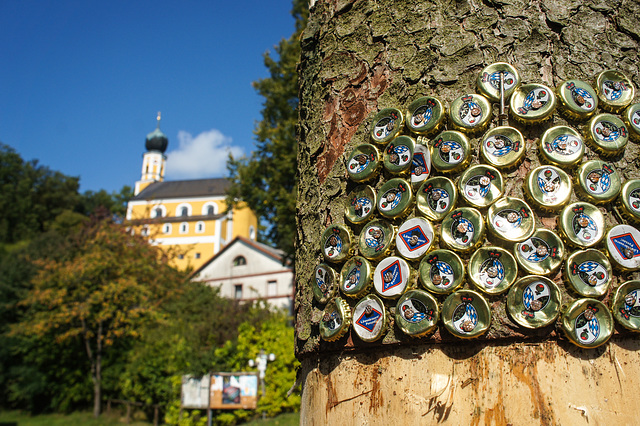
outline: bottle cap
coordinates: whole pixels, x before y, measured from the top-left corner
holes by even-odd
[[[448,294],[457,289],[463,283],[465,274],[465,268],[463,263],[459,256],[450,250],[440,249],[430,253],[422,259],[419,268],[419,278],[424,288],[433,293],[440,294]]]
[[[612,260],[612,264],[620,269],[627,271],[635,271],[640,269],[640,232],[636,228],[629,225],[616,225],[607,233],[606,240],[606,244],[608,255]]]
[[[601,302],[595,299],[587,298],[577,300],[570,304],[562,316],[561,326],[568,339],[577,346],[585,348],[595,348],[602,345],[608,341],[613,332],[613,319],[611,314],[607,307]]]
[[[581,136],[577,131],[567,126],[556,126],[547,130],[540,139],[539,151],[542,155],[542,158],[551,163],[560,167],[570,167],[580,162],[583,158],[585,146]]]
[[[634,179],[626,182],[623,186],[618,200],[618,204],[623,215],[627,219],[635,223],[640,223],[640,179]]]
[[[382,220],[374,220],[366,224],[362,230],[359,237],[359,251],[360,255],[370,260],[379,260],[388,255],[394,247],[395,235],[395,229],[389,222]]]
[[[386,182],[379,190],[377,196],[377,208],[381,215],[387,218],[396,218],[401,217],[409,213],[412,206],[413,199],[411,186],[403,179],[397,177]]]
[[[497,201],[489,208],[486,216],[487,220],[487,227],[490,233],[495,236],[501,241],[512,242],[523,241],[530,237],[533,233],[535,228],[535,217],[530,207],[523,200],[512,197],[503,197]]]
[[[428,146],[418,143],[416,143],[411,168],[411,185],[415,188],[422,184],[429,176],[432,168],[430,151]]]
[[[373,280],[376,293],[382,297],[389,299],[396,299],[402,294],[410,283],[411,279],[411,271],[409,265],[403,258],[392,256],[383,259],[375,268]]]
[[[609,288],[612,277],[612,268],[610,263],[606,256],[599,250],[591,249],[574,252],[567,260],[564,267],[564,282],[569,288],[582,297],[600,297],[606,294]]]
[[[626,328],[632,331],[640,331],[640,281],[635,280],[625,282],[616,290],[612,305],[612,309],[613,315],[617,322]]]
[[[415,148],[415,140],[409,136],[401,135],[389,142],[384,150],[383,161],[385,169],[394,174],[408,174],[411,167]]]
[[[613,156],[622,152],[625,148],[627,144],[629,136],[629,132],[626,126],[620,118],[611,114],[599,114],[590,119],[589,126],[585,129],[586,139],[593,149],[602,156]]]
[[[491,121],[492,115],[491,105],[486,97],[476,94],[466,94],[453,101],[450,107],[450,123],[453,130],[457,130],[469,134],[476,134],[484,131],[488,126]]]
[[[550,274],[558,270],[563,260],[564,254],[564,245],[562,241],[553,231],[543,228],[538,228],[529,239],[515,245],[514,250],[518,264],[528,273],[542,275]]]
[[[604,217],[598,208],[591,204],[583,202],[577,202],[566,206],[562,211],[558,219],[558,229],[567,244],[576,247],[588,248],[597,245],[602,239],[604,235]]]
[[[615,199],[620,192],[621,186],[619,174],[614,168],[612,163],[606,162],[599,160],[591,160],[582,164],[576,172],[576,179],[578,182],[578,187],[585,196],[587,200],[596,204],[606,203]]]
[[[367,185],[360,185],[353,189],[347,198],[348,203],[345,207],[345,217],[352,223],[357,224],[365,222],[371,218],[375,214],[376,198],[376,194],[373,189],[373,188]]]
[[[315,285],[312,285],[312,290],[314,297],[318,303],[323,304],[335,296],[338,283],[338,275],[336,271],[328,265],[324,263],[320,263],[315,270]]]
[[[368,292],[372,285],[373,269],[370,263],[366,258],[359,256],[354,256],[347,261],[342,268],[340,276],[340,289],[345,296],[352,298],[357,298],[361,297]]]
[[[544,327],[554,322],[559,314],[561,295],[557,285],[549,279],[541,276],[529,275],[518,280],[511,288],[507,297],[507,310],[514,322],[523,327],[530,329],[534,329]]]
[[[491,314],[489,306],[487,302],[479,293],[469,290],[460,290],[449,295],[443,304],[442,309],[442,318],[444,326],[450,333],[456,337],[466,339],[479,337],[489,329],[491,320]]]
[[[400,134],[401,131],[404,125],[404,118],[402,112],[396,108],[386,108],[382,110],[374,117],[371,132],[371,137],[374,143],[379,144],[386,144]]]
[[[494,102],[500,102],[500,73],[503,73],[504,89],[504,99],[507,100],[512,93],[521,83],[520,77],[516,69],[510,64],[502,62],[498,62],[485,67],[478,76],[477,81],[477,87],[479,92]]]
[[[536,207],[546,212],[554,212],[563,207],[570,200],[572,189],[572,183],[570,177],[562,170],[554,166],[544,165],[530,171],[526,177],[525,194],[529,200],[531,200]]]
[[[460,195],[467,203],[474,207],[481,208],[489,206],[502,195],[504,186],[501,173],[494,167],[486,165],[474,165],[465,171],[459,179],[457,184]]]
[[[554,92],[546,86],[541,84],[533,83],[519,86],[513,93],[510,100],[510,112],[515,120],[527,125],[532,124],[539,123],[551,117],[556,107],[556,98]]]
[[[406,113],[407,120],[406,125],[414,134],[429,136],[438,133],[444,125],[445,110],[440,100],[434,97],[427,96],[425,97],[420,97],[410,104]]]
[[[560,110],[571,119],[578,120],[583,120],[593,115],[597,108],[598,104],[598,99],[595,90],[586,82],[578,80],[568,80],[561,83],[556,89],[556,93],[558,97]]]
[[[429,221],[420,217],[406,220],[398,229],[396,240],[396,246],[397,250],[401,256],[409,260],[416,260],[421,258],[434,246],[434,235],[433,228]]]
[[[633,100],[635,93],[633,84],[623,73],[615,70],[605,70],[597,76],[595,88],[599,99],[600,105],[604,110],[611,112],[618,112],[625,108]]]
[[[485,231],[484,219],[479,211],[474,208],[462,207],[454,210],[443,219],[441,230],[442,235],[441,240],[445,248],[461,252],[471,252],[482,244]]]
[[[406,334],[413,337],[420,337],[426,335],[435,329],[439,314],[438,304],[434,297],[423,290],[410,290],[403,295],[398,301],[395,312],[395,322],[402,331]]]
[[[431,154],[431,159],[433,167],[437,170],[444,173],[453,173],[465,169],[471,160],[469,141],[465,135],[456,131],[443,131],[429,143]]]
[[[353,319],[353,327],[356,334],[360,339],[366,342],[372,342],[381,338],[387,329],[388,323],[388,319],[385,307],[381,299],[375,295],[371,294],[366,296],[359,301],[354,308]]]
[[[322,235],[322,252],[325,260],[330,262],[337,263],[342,262],[348,258],[354,252],[353,241],[353,236],[350,230],[345,225],[335,224],[326,228]]]
[[[473,253],[469,261],[468,273],[471,282],[481,291],[490,295],[496,295],[505,292],[514,282],[517,276],[518,269],[516,261],[512,255],[508,251],[498,247],[482,247]]]
[[[347,172],[352,181],[359,182],[363,182],[369,180],[377,175],[382,164],[380,155],[378,149],[374,146],[370,144],[362,144],[357,146],[356,146],[349,156],[347,162]]]
[[[439,222],[444,217],[454,208],[457,200],[457,190],[455,185],[449,178],[439,176],[430,178],[422,184],[416,194],[416,199],[417,209],[420,214],[435,222]]]
[[[328,303],[323,312],[323,316],[319,326],[320,330],[320,336],[327,341],[336,341],[346,334],[352,322],[352,313],[350,308],[346,301],[340,298],[336,298]]]
[[[631,139],[637,142],[640,141],[640,103],[630,105],[624,112],[623,115],[623,120],[629,132]]]
[[[526,148],[524,139],[520,131],[515,128],[507,126],[499,126],[491,129],[484,134],[481,146],[481,153],[484,159],[491,165],[500,169],[509,169],[518,165],[524,158],[526,154]]]

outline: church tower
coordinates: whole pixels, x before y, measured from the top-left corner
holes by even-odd
[[[163,182],[164,176],[166,157],[164,154],[168,145],[168,138],[160,129],[161,112],[158,112],[157,119],[157,126],[155,130],[147,135],[145,146],[147,151],[144,155],[141,176],[141,180],[136,182],[135,187],[134,195],[138,195],[145,187],[154,182]]]

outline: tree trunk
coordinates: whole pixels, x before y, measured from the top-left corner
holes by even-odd
[[[102,349],[103,327],[102,322],[99,322],[98,332],[96,338],[96,349],[95,370],[93,379],[94,387],[94,405],[93,412],[94,418],[98,418],[101,413],[101,367]]]
[[[595,349],[579,349],[565,340],[559,326],[530,332],[517,327],[506,313],[506,295],[490,297],[492,320],[488,333],[475,340],[459,340],[442,332],[441,322],[433,334],[416,340],[404,335],[392,320],[387,333],[376,343],[364,343],[351,330],[335,343],[321,340],[318,327],[325,305],[313,300],[314,269],[322,260],[320,237],[328,224],[346,224],[357,238],[360,228],[350,225],[344,217],[345,197],[357,185],[347,177],[345,156],[358,144],[372,143],[369,135],[374,115],[383,108],[396,107],[403,111],[416,98],[427,95],[439,98],[448,109],[452,101],[467,93],[477,93],[476,79],[483,68],[495,62],[508,62],[518,70],[523,83],[541,83],[553,88],[569,78],[592,82],[597,74],[606,69],[616,69],[627,75],[637,88],[640,84],[638,62],[640,3],[628,0],[577,1],[573,0],[424,1],[392,0],[377,1],[321,0],[312,3],[308,25],[301,39],[300,85],[298,230],[296,256],[296,353],[301,361],[303,423],[330,423],[443,422],[451,424],[523,424],[530,422],[545,424],[635,423],[634,407],[625,400],[634,396],[633,378],[640,373],[637,337],[618,326],[610,343]],[[526,158],[516,171],[503,172],[506,195],[524,199],[524,178],[528,171],[542,164],[536,143],[547,128],[566,124],[583,132],[586,122],[576,123],[555,112],[550,121],[525,127],[510,119],[508,124],[521,130],[526,142]],[[639,144],[630,141],[624,154],[611,160],[625,180],[640,178]],[[616,287],[640,274],[617,271],[604,302],[609,304]],[[536,212],[538,227],[557,228],[556,213]],[[608,227],[623,222],[609,203],[601,209]],[[564,303],[577,299],[565,289],[560,273],[550,276],[560,287]],[[472,164],[482,163],[477,140],[472,138]],[[377,190],[392,176],[382,173],[370,185]],[[584,159],[598,159],[597,153],[587,148]],[[396,301],[385,301],[386,310],[393,313]],[[357,302],[338,294],[353,308]],[[570,202],[580,200],[575,190]],[[491,127],[498,125],[496,113]],[[339,273],[341,264],[332,267]]]

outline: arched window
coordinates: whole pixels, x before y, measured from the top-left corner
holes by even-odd
[[[151,218],[160,218],[165,216],[166,214],[166,208],[162,205],[158,205],[154,207],[153,208],[151,212]]]
[[[237,256],[233,261],[233,266],[239,266],[246,265],[246,261],[245,257],[241,256]]]
[[[186,207],[182,207],[180,210],[180,216],[184,217],[188,216],[188,208]]]
[[[187,203],[182,203],[177,206],[176,211],[176,216],[180,217],[184,217],[191,216],[191,205]]]
[[[251,240],[255,240],[256,238],[256,234],[254,226],[250,226],[249,231],[249,237]]]
[[[164,224],[163,227],[163,233],[166,234],[170,234],[172,230],[172,228],[171,224]]]
[[[196,223],[196,232],[199,233],[203,233],[205,230],[205,223],[201,221],[200,221]]]
[[[144,225],[141,231],[141,235],[145,237],[149,236],[149,229],[148,225]]]
[[[181,234],[183,234],[188,233],[189,229],[189,226],[187,222],[184,222],[180,224],[180,229],[179,229]]]
[[[218,205],[212,202],[207,202],[202,208],[202,215],[212,216],[218,213]]]

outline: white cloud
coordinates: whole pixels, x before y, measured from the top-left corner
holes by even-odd
[[[232,145],[232,139],[224,135],[215,128],[201,133],[194,137],[188,132],[180,130],[178,134],[178,148],[167,153],[166,175],[170,179],[179,179],[184,178],[191,179],[221,177],[226,175],[226,162],[230,152],[235,157],[242,156],[242,148]]]

